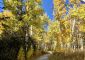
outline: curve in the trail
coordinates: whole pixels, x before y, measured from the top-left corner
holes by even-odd
[[[41,56],[36,60],[49,60],[49,58],[48,58],[50,54],[46,54],[46,55]]]

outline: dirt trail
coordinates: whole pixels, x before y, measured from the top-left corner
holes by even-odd
[[[48,58],[50,54],[46,54],[42,56],[41,56],[37,59],[35,60],[50,60]]]

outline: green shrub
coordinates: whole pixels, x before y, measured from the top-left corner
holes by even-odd
[[[23,47],[21,47],[18,53],[18,55],[17,59],[20,60],[25,60],[25,56]]]

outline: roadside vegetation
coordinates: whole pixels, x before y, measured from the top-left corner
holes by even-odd
[[[85,52],[73,52],[75,53],[69,52],[68,53],[62,52],[56,52],[48,58],[50,59],[48,60],[85,60]]]

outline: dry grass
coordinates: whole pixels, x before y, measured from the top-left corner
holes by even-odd
[[[61,52],[57,52],[55,53],[49,57],[49,60],[85,60],[85,55],[84,54],[85,52],[77,52],[71,53],[73,52],[69,53],[71,52],[67,53]]]

